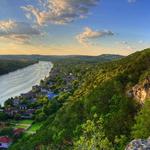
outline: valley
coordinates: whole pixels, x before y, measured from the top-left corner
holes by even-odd
[[[148,0],[0,0],[0,150],[150,150],[150,24],[150,1]]]
[[[54,149],[70,150],[71,149],[78,150],[79,147],[88,148],[91,146],[99,146],[98,150],[102,148],[110,150],[111,149],[120,150],[124,149],[131,140],[135,138],[147,138],[147,135],[150,135],[149,129],[147,128],[148,122],[145,125],[143,121],[141,122],[138,121],[145,113],[150,114],[147,110],[149,103],[148,97],[144,97],[142,105],[139,100],[128,95],[127,92],[142,82],[146,83],[145,80],[149,77],[150,49],[146,49],[140,52],[137,52],[124,58],[103,63],[99,62],[77,61],[71,61],[71,57],[62,61],[58,60],[52,63],[54,64],[49,76],[40,82],[40,87],[36,86],[32,89],[32,93],[36,94],[36,100],[31,103],[30,98],[22,97],[17,105],[15,103],[15,99],[10,100],[5,103],[5,111],[7,114],[7,108],[20,109],[23,103],[26,107],[18,111],[23,115],[29,110],[34,110],[33,116],[30,118],[32,122],[29,129],[26,129],[21,139],[15,141],[9,149],[14,150],[21,148],[25,150],[25,146],[28,150],[33,150],[34,148],[41,150],[45,148]],[[42,92],[50,91],[56,94],[56,96],[50,98]],[[21,116],[9,115],[10,119],[20,120]],[[91,139],[94,143],[90,143]]]

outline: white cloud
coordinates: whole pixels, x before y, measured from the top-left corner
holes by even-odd
[[[16,23],[14,21],[10,20],[6,21],[0,21],[0,30],[6,31],[11,30],[15,25],[16,27]]]
[[[6,20],[4,21],[0,21],[0,38],[3,39],[7,39],[15,41],[13,42],[22,43],[29,43],[32,36],[36,36],[41,34],[41,32],[35,27],[34,27],[27,23],[23,22],[18,22],[11,20]]]
[[[46,23],[61,24],[66,24],[71,22],[77,19],[86,17],[89,13],[89,9],[92,7],[97,5],[100,0],[39,0],[39,2],[41,5],[40,9],[31,5],[21,7],[28,13],[27,17],[29,18],[29,14],[31,14],[34,18],[35,16],[36,21],[39,25],[48,24]]]
[[[106,36],[112,36],[115,34],[113,32],[108,30],[100,31],[95,31],[88,27],[85,27],[83,32],[76,36],[76,38],[78,41],[80,43],[87,46],[87,45],[92,44],[90,41],[91,39],[95,39]]]

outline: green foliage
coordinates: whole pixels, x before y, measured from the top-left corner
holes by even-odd
[[[13,136],[13,128],[9,127],[4,128],[0,129],[0,136],[6,136],[7,135],[11,137]]]
[[[129,140],[125,135],[122,135],[118,137],[117,135],[115,138],[114,144],[115,142],[114,146],[115,150],[124,150]]]
[[[122,150],[131,137],[131,129],[135,122],[134,118],[138,112],[139,108],[134,100],[126,96],[126,89],[128,89],[139,82],[142,76],[144,76],[149,69],[150,63],[150,48],[141,52],[137,52],[123,59],[109,63],[98,63],[80,62],[76,61],[70,62],[70,59],[55,63],[55,68],[59,74],[57,79],[55,78],[49,78],[46,83],[53,82],[52,88],[58,92],[61,91],[60,96],[52,102],[44,102],[43,107],[39,110],[37,114],[42,116],[45,120],[42,126],[35,135],[31,136],[26,139],[22,139],[10,148],[13,150],[21,150],[18,148],[32,150],[39,146],[46,148],[46,146],[51,147],[51,150],[59,149],[63,150],[72,149],[73,140],[76,138],[74,149],[79,149],[78,145],[83,149],[87,149],[92,147],[102,149],[111,149]],[[149,102],[147,102],[136,118],[136,123],[132,131],[133,138],[134,137],[144,138],[150,136],[149,126],[150,106]],[[76,77],[74,81],[68,82],[75,86],[67,86],[70,90],[67,94],[62,92],[66,85],[67,82],[62,82],[71,72]],[[104,119],[102,120],[96,121],[92,119],[95,112],[100,117]],[[75,133],[77,128],[81,128]],[[46,115],[46,120],[44,115]]]
[[[122,95],[117,94],[119,95],[114,95],[111,99],[110,105],[109,106],[110,110],[109,111],[105,116],[105,129],[107,137],[112,141],[114,141],[115,136],[118,136],[125,135],[129,136],[131,128],[134,122],[133,120],[134,114],[136,110],[136,108],[134,102],[130,99],[127,98]]]
[[[146,101],[143,107],[136,117],[136,122],[133,128],[132,133],[132,137],[135,138],[148,138],[150,135],[150,118],[149,120],[150,112],[150,100],[146,100]]]
[[[0,112],[0,121],[5,121],[9,118],[8,117],[4,112]]]
[[[112,144],[107,138],[105,135],[103,128],[103,122],[104,122],[102,118],[94,120],[87,120],[85,124],[81,125],[82,127],[82,132],[83,132],[82,134],[77,141],[74,142],[74,146],[73,149],[76,150],[112,150],[114,149]]]
[[[36,61],[22,60],[0,60],[0,75],[8,73],[24,67],[31,65],[35,63],[36,63]]]

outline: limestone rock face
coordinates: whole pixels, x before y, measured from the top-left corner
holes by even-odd
[[[137,84],[133,87],[132,88],[131,90],[127,91],[127,95],[130,97],[132,97],[137,100],[141,103],[144,103],[145,99],[150,98],[150,77],[148,77],[141,83]]]
[[[150,139],[145,140],[143,139],[137,139],[132,141],[126,146],[125,150],[150,150]]]

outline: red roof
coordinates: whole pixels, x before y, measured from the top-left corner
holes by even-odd
[[[18,128],[13,131],[15,135],[18,135],[24,132],[26,130],[22,128]]]
[[[8,143],[12,142],[12,139],[6,136],[2,136],[4,137],[0,137],[0,143]]]

